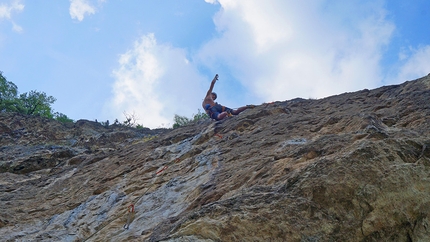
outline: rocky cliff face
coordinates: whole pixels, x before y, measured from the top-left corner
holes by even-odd
[[[67,125],[43,119],[9,114],[0,114],[0,233],[3,241],[426,241],[430,240],[430,76],[402,84],[343,94],[318,100],[298,99],[261,105],[218,123],[209,120],[172,130],[138,130],[112,126],[106,128],[94,122],[82,121]]]

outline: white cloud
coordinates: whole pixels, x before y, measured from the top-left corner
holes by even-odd
[[[204,46],[198,56],[199,60],[209,66],[215,66],[219,63],[224,63],[241,83],[263,101],[284,100],[300,96],[306,98],[310,97],[317,98],[349,91],[377,86],[382,79],[380,71],[380,62],[384,48],[388,44],[395,26],[385,19],[385,12],[380,1],[322,1],[287,1],[283,0],[261,1],[247,1],[217,0],[222,7],[214,19],[220,37],[212,40]]]
[[[113,99],[107,103],[105,110],[112,119],[116,118],[120,120],[124,117],[123,112],[134,113],[140,119],[136,122],[147,127],[154,128],[165,126],[171,127],[173,123],[173,115],[176,114],[189,117],[199,109],[205,92],[200,83],[204,78],[200,76],[195,68],[188,61],[184,50],[167,45],[157,43],[154,34],[149,34],[142,37],[134,43],[133,48],[120,56],[119,61],[119,66],[113,73],[115,80],[113,87]]]
[[[0,19],[4,18],[9,20],[11,19],[11,15],[13,11],[19,12],[23,10],[25,6],[19,0],[15,0],[10,3],[12,4],[8,4],[2,3],[0,6]]]
[[[400,71],[397,78],[398,82],[402,82],[419,78],[428,74],[430,74],[430,47],[429,45],[423,46],[415,50],[411,50],[412,52],[409,57],[405,57],[406,54],[403,53],[403,57],[402,57],[405,62],[403,66],[401,66]]]
[[[113,88],[114,98],[107,106],[114,118],[120,118],[124,111],[130,113],[135,112],[144,126],[158,127],[162,124],[172,123],[173,113],[189,116],[197,110],[210,81],[198,74],[197,66],[210,69],[211,73],[219,73],[219,68],[226,67],[228,73],[241,83],[255,98],[254,103],[289,99],[297,97],[308,98],[318,98],[345,92],[380,86],[384,76],[382,72],[381,62],[385,49],[390,42],[396,26],[386,18],[383,1],[373,0],[364,1],[358,0],[345,1],[311,0],[307,1],[279,0],[262,1],[204,0],[209,3],[220,4],[220,10],[213,18],[218,35],[204,45],[189,59],[185,50],[156,42],[154,35],[145,35],[135,43],[134,47],[121,56],[119,67],[114,71],[115,83]],[[402,70],[401,75],[406,76],[412,73],[426,74],[430,59],[429,46],[418,50],[410,57],[402,54],[407,61]]]
[[[23,28],[19,25],[14,22],[12,22],[13,26],[13,30],[16,32],[21,33],[23,32]]]
[[[87,0],[70,0],[70,5],[69,12],[72,19],[77,19],[80,21],[82,21],[83,20],[85,15],[94,14],[96,10]]]
[[[22,32],[22,27],[17,24],[13,21],[12,20],[12,13],[15,12],[22,12],[25,6],[26,5],[22,4],[20,0],[15,0],[10,3],[11,4],[6,4],[4,3],[0,4],[0,20],[5,19],[11,21],[13,26],[13,30],[17,32]]]

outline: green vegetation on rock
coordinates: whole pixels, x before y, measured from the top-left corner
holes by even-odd
[[[57,99],[52,96],[48,96],[45,92],[41,92],[34,90],[24,93],[18,95],[18,88],[13,82],[9,81],[3,76],[3,72],[0,71],[0,112],[15,112],[28,115],[35,115],[57,120],[61,122],[73,122],[73,120],[67,117],[67,115],[58,112],[54,112],[51,106]]]
[[[199,108],[197,114],[193,114],[192,118],[188,118],[184,116],[182,116],[175,114],[174,117],[174,121],[173,128],[176,128],[190,124],[201,120],[208,119],[209,117],[206,113],[202,113]]]

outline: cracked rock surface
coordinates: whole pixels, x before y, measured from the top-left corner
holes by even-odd
[[[429,241],[430,235],[430,75],[404,84],[346,93],[317,100],[296,99],[259,105],[240,114],[218,122],[205,120],[175,129],[140,130],[113,125],[106,127],[94,122],[82,120],[72,124],[64,124],[40,118],[0,112],[0,233],[3,241],[268,241]]]

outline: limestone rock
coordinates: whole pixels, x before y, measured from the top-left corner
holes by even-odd
[[[297,99],[260,105],[241,114],[218,122],[207,120],[171,130],[138,130],[121,127],[104,127],[96,123],[82,120],[68,125],[35,117],[0,113],[0,192],[0,233],[5,241],[426,241],[430,240],[430,104],[430,75],[420,79],[396,85],[342,94],[318,100]]]

